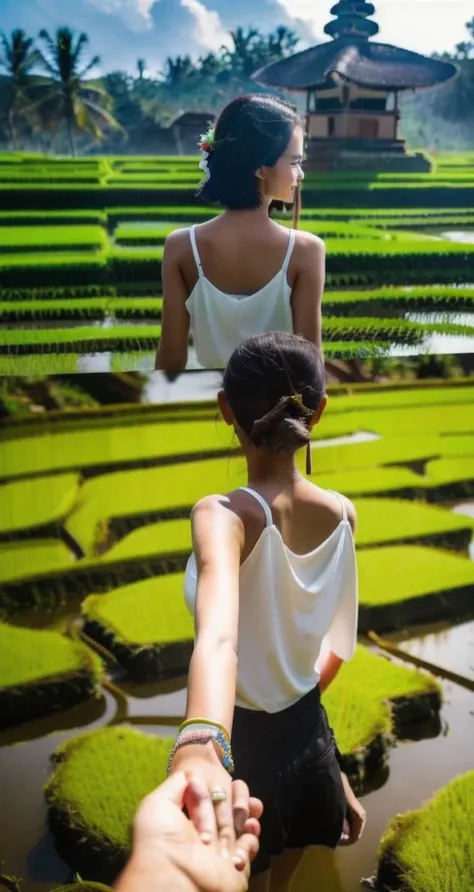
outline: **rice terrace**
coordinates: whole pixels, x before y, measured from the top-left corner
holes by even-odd
[[[12,152],[0,156],[0,374],[40,374],[56,372],[152,369],[160,333],[161,305],[160,265],[166,236],[174,228],[209,219],[217,210],[202,206],[194,196],[200,180],[197,156],[91,156],[71,158]],[[302,226],[325,239],[327,250],[327,285],[323,302],[323,336],[326,357],[466,352],[474,347],[474,158],[472,154],[437,155],[431,173],[309,173],[304,181]],[[197,367],[191,350],[189,367]]]
[[[0,469],[1,490],[0,527],[0,742],[9,811],[0,820],[6,886],[26,892],[56,889],[74,876],[111,883],[128,851],[130,822],[140,798],[160,781],[185,700],[186,673],[192,646],[192,622],[182,596],[183,570],[191,547],[189,513],[192,503],[210,491],[226,491],[245,482],[244,460],[216,412],[215,401],[87,403],[34,413],[4,387]],[[469,812],[473,781],[471,745],[474,707],[473,688],[474,379],[459,372],[448,379],[400,379],[331,388],[326,420],[313,440],[313,472],[320,485],[343,492],[355,501],[359,520],[357,543],[360,583],[360,634],[357,654],[324,697],[351,779],[364,798],[370,822],[360,844],[327,857],[316,850],[306,854],[293,885],[300,892],[313,889],[316,870],[326,892],[357,892],[362,877],[375,876],[374,889],[419,892],[470,892],[473,857]],[[56,392],[68,385],[59,377]]]

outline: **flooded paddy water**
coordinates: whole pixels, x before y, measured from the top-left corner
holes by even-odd
[[[444,699],[439,725],[426,729],[418,728],[416,734],[426,739],[401,741],[391,750],[388,768],[376,780],[377,788],[361,797],[368,816],[365,834],[355,847],[339,850],[334,854],[322,849],[308,850],[293,881],[291,892],[357,892],[362,888],[360,881],[374,874],[379,841],[393,815],[419,806],[448,781],[473,767],[471,740],[474,732],[474,693],[448,682],[442,686]],[[114,719],[118,704],[107,690],[99,701],[90,701],[46,720],[41,720],[0,735],[0,787],[4,806],[0,812],[0,857],[4,862],[4,869],[22,879],[21,892],[46,892],[59,886],[71,877],[71,871],[58,855],[46,826],[46,811],[42,789],[50,774],[49,757],[59,744],[85,730],[98,729]],[[176,715],[176,725],[185,708],[185,679],[162,685],[137,686],[114,679],[126,696],[128,716],[135,726],[148,733],[175,734],[176,728],[169,722]],[[416,639],[417,650],[442,665],[452,665],[452,651],[457,648],[458,656],[455,663],[456,671],[469,671],[468,648],[459,648],[472,642],[473,626],[471,622],[469,633],[455,628],[441,632],[434,652],[430,643],[430,632]],[[160,716],[166,717],[166,723],[160,724]]]

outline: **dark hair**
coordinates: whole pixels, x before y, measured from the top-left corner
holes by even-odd
[[[300,117],[291,105],[272,95],[263,93],[241,96],[231,101],[222,111],[215,126],[214,143],[208,157],[209,179],[200,186],[198,194],[204,201],[220,205],[230,210],[253,210],[260,206],[261,200],[256,172],[261,166],[274,166],[288,147],[295,126],[301,122]]]
[[[224,373],[223,389],[238,424],[254,445],[263,447],[273,453],[293,452],[308,443],[310,438],[309,419],[319,407],[325,395],[325,370],[322,355],[314,345],[302,337],[286,333],[270,332],[250,338],[239,345],[231,355]]]

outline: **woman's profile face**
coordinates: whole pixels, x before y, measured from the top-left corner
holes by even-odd
[[[302,166],[304,159],[304,132],[301,125],[295,125],[288,147],[284,153],[272,168],[267,168],[265,183],[265,194],[268,199],[280,201],[290,205],[294,202],[296,188],[304,178]]]

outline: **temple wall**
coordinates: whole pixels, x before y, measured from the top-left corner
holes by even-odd
[[[368,138],[395,139],[396,130],[395,123],[395,115],[359,114],[354,113],[345,115],[336,113],[331,115],[310,115],[308,130],[309,138],[352,138]],[[333,132],[329,132],[329,118],[333,118]]]

